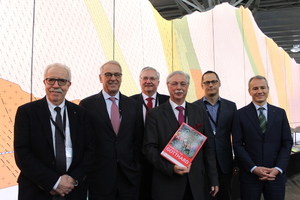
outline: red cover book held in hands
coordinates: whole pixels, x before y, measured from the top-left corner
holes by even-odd
[[[184,167],[188,167],[188,166],[192,161],[199,151],[204,143],[207,139],[207,137],[193,128],[187,124],[186,123],[182,123],[182,124],[179,128],[175,133],[169,142],[166,146],[161,153],[161,155],[173,163],[179,166]]]

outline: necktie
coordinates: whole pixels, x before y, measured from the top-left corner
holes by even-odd
[[[178,106],[175,108],[179,111],[178,116],[178,122],[180,126],[184,121],[184,117],[183,113],[184,107],[180,106]]]
[[[153,108],[152,100],[153,98],[152,97],[148,97],[147,99],[146,97],[147,103],[147,107],[148,109],[146,111],[146,115],[147,115],[149,110]]]
[[[58,173],[63,174],[66,172],[66,161],[65,144],[65,140],[63,130],[64,132],[62,121],[61,112],[60,114],[61,108],[59,107],[55,107],[55,111],[57,112],[55,122],[56,122],[55,135],[55,139],[56,157],[56,169]]]
[[[264,132],[265,134],[266,128],[267,123],[265,115],[263,113],[264,108],[262,107],[261,107],[257,110],[259,110],[259,118],[258,116],[260,126],[263,134]]]
[[[115,97],[111,97],[109,98],[112,102],[111,111],[111,122],[115,133],[118,134],[119,129],[120,125],[120,115],[118,107],[116,104],[115,99]]]

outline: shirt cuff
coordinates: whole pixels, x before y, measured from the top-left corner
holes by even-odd
[[[281,173],[279,174],[283,174],[283,170],[278,167],[274,167]]]
[[[56,190],[58,186],[61,179],[61,177],[59,177],[58,181],[56,183],[53,187],[53,190]]]
[[[252,173],[257,166],[253,166],[255,167],[251,168],[250,172]]]

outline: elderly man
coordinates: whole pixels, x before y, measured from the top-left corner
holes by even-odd
[[[186,123],[195,128],[200,132],[205,135],[209,132],[209,122],[205,110],[200,107],[185,101],[188,90],[190,77],[189,75],[181,71],[175,71],[167,76],[167,84],[170,95],[169,101],[149,111],[146,122],[145,133],[143,148],[143,152],[150,163],[154,166],[153,173],[152,198],[156,200],[163,200],[167,199],[178,200],[183,200],[204,199],[206,195],[205,189],[205,185],[208,184],[211,186],[211,192],[215,195],[218,191],[218,187],[217,172],[214,152],[210,147],[209,143],[205,143],[194,159],[191,165],[187,167],[181,167],[170,162],[160,155],[161,152],[177,130],[181,124],[177,121],[182,118]],[[209,183],[206,183],[206,172],[209,178]]]
[[[19,200],[38,199],[72,199],[85,200],[87,197],[87,185],[85,179],[86,175],[91,169],[94,158],[94,137],[86,110],[66,100],[65,96],[71,84],[71,71],[67,66],[57,63],[48,66],[45,71],[44,77],[44,81],[46,96],[40,100],[28,103],[19,107],[16,114],[14,133],[14,144],[15,160],[21,172],[18,179],[19,187]]]
[[[158,71],[154,68],[150,67],[146,67],[141,70],[140,75],[140,85],[142,92],[137,94],[130,97],[134,99],[138,102],[138,118],[144,120],[140,122],[143,128],[146,118],[146,116],[149,110],[165,102],[169,99],[169,96],[157,93],[157,89],[160,82],[160,75]],[[142,176],[140,190],[140,195],[139,200],[148,200],[152,199],[151,197],[152,175],[152,167],[150,163],[144,160],[142,167]]]
[[[122,72],[121,65],[116,61],[109,61],[101,66],[99,78],[103,86],[103,90],[99,93],[86,98],[81,101],[80,105],[88,109],[92,117],[92,124],[94,128],[96,136],[96,161],[92,172],[88,175],[89,187],[89,200],[113,200],[117,199],[122,200],[138,200],[141,168],[140,164],[142,155],[141,150],[142,141],[141,126],[137,119],[137,102],[121,93],[119,89],[122,82]]]

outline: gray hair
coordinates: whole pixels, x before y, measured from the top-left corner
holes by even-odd
[[[171,73],[170,73],[167,78],[167,84],[168,84],[172,76],[177,75],[177,74],[184,75],[186,79],[188,85],[190,82],[190,78],[189,74],[185,73],[182,71],[175,71]]]
[[[148,70],[152,70],[156,72],[156,76],[158,77],[158,80],[160,80],[160,74],[155,68],[148,66],[146,67],[145,67],[141,70],[140,75],[140,80],[142,77],[141,76],[143,72]]]
[[[120,69],[121,73],[122,71],[122,70],[121,66],[119,62],[114,60],[111,60],[103,64],[100,68],[100,74],[102,74],[103,68],[104,66],[108,64],[112,64],[117,65]]]
[[[251,77],[249,80],[248,85],[248,89],[250,89],[250,84],[252,80],[256,79],[263,80],[261,79],[265,80],[267,87],[269,88],[267,79],[263,76],[259,75],[258,75]]]
[[[49,65],[48,65],[45,70],[44,73],[44,79],[48,78],[46,76],[46,75],[49,70],[50,69],[54,67],[58,67],[66,70],[68,75],[67,80],[70,81],[71,81],[71,71],[69,67],[64,64],[58,63],[54,63]]]

